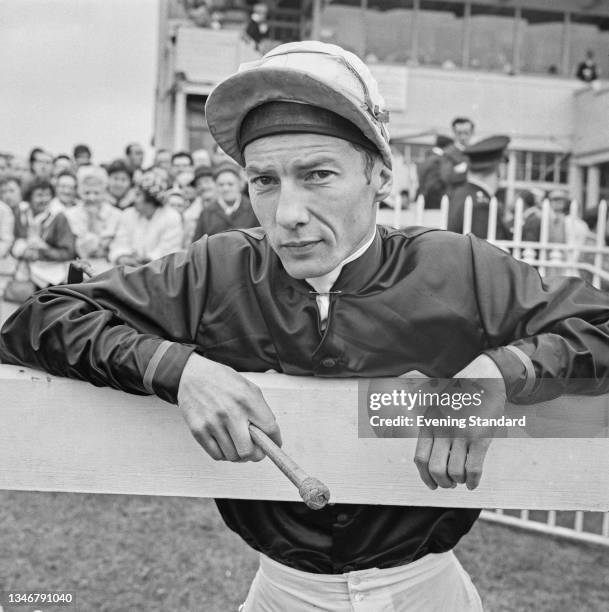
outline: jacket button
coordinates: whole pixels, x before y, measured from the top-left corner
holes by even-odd
[[[350,517],[349,516],[347,513],[339,513],[336,518],[337,522],[343,524],[347,523],[348,522]]]
[[[331,358],[327,357],[329,358],[324,358],[321,362],[322,366],[326,368],[331,368],[335,366],[337,361],[333,358]]]

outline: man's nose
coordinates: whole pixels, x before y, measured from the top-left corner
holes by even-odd
[[[309,215],[302,192],[294,185],[285,181],[282,185],[276,210],[276,221],[278,225],[292,229],[299,225],[307,224],[309,220]]]

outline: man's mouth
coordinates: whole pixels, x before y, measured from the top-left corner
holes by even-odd
[[[316,239],[312,239],[310,240],[301,240],[287,241],[280,244],[281,248],[285,248],[296,249],[306,248],[319,243],[322,240]]]

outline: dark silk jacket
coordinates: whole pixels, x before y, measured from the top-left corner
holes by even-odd
[[[181,371],[193,351],[241,371],[276,371],[299,376],[340,377],[396,376],[415,369],[432,377],[451,377],[484,351],[495,361],[504,376],[509,400],[529,404],[568,392],[594,394],[609,390],[609,297],[579,279],[552,279],[545,285],[535,270],[476,237],[420,228],[393,231],[380,227],[370,248],[358,259],[345,266],[334,286],[326,328],[322,333],[315,296],[306,282],[288,276],[261,229],[232,231],[199,240],[186,252],[173,254],[136,269],[115,268],[83,284],[52,287],[37,293],[6,322],[0,334],[0,360],[25,365],[139,394],[155,393],[169,402],[176,402]],[[471,527],[480,511],[464,509],[334,504],[316,512],[297,502],[216,500],[225,522],[255,549],[286,565],[316,573],[339,573],[373,567],[382,568],[405,564],[424,555],[450,550]]]

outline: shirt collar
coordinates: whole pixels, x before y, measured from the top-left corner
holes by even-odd
[[[336,268],[324,275],[317,277],[304,279],[319,293],[328,293],[338,278],[344,266],[351,262],[352,262],[359,258],[369,249],[373,242],[376,235],[376,228],[370,238],[359,248],[352,254],[339,264]]]

